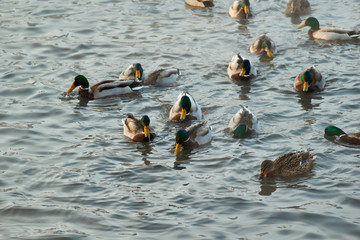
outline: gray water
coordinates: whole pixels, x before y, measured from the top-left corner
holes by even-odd
[[[190,9],[181,1],[124,1],[64,1],[2,0],[0,4],[0,80],[0,239],[359,239],[360,235],[360,152],[359,148],[340,145],[325,139],[323,135],[324,128],[332,123],[347,132],[359,131],[360,74],[360,42],[322,42],[309,39],[306,29],[295,28],[308,17],[290,19],[284,15],[286,1],[251,1],[254,18],[240,21],[228,17],[228,9],[232,1],[215,0],[215,7],[210,9]],[[79,98],[76,91],[67,97],[66,92],[76,74],[87,75],[91,85],[103,79],[116,79],[119,73],[133,62],[141,62],[146,72],[162,67],[179,67],[182,73],[175,86],[158,87],[149,85],[137,93],[118,97],[89,101]],[[203,108],[205,118],[214,130],[211,144],[189,151],[184,151],[178,156],[173,155],[175,132],[186,125],[168,121],[168,111],[179,93],[187,89]],[[317,155],[316,164],[308,176],[259,180],[260,164],[265,159],[274,159],[285,152],[308,149]],[[359,28],[360,4],[359,0],[330,1],[312,1],[312,15],[319,19],[321,26],[333,26],[341,28]],[[138,116],[147,113],[158,136],[152,143],[134,143],[124,137],[121,120],[128,112]],[[228,121],[239,109],[239,103],[247,106],[257,116],[262,130],[255,138],[233,139],[227,130]],[[319,93],[299,94],[293,88],[293,82],[298,73],[315,63],[326,79],[325,90]],[[236,84],[229,79],[226,73],[227,65],[236,52],[251,59],[257,68],[259,76],[250,82]],[[266,33],[278,44],[278,52],[271,62],[249,53],[249,45],[262,33]]]

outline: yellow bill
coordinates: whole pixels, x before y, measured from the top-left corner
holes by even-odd
[[[176,145],[174,153],[177,154],[180,152],[181,148],[181,144],[180,143],[176,143]]]
[[[249,14],[250,12],[249,7],[246,5],[245,4],[244,9],[245,14]]]
[[[140,70],[136,70],[135,75],[136,78],[140,79],[141,75],[140,77],[141,73],[140,75]]]
[[[74,82],[68,90],[67,89],[67,94],[68,94],[73,91],[76,87],[74,84]]]
[[[146,138],[148,138],[150,134],[149,126],[144,126],[144,134]]]
[[[273,58],[274,56],[271,50],[267,48],[266,47],[266,52],[268,57]]]
[[[297,27],[297,29],[299,29],[307,26],[306,25],[304,22],[303,24]]]
[[[246,69],[244,68],[243,67],[240,73],[240,76],[244,76],[246,72]]]
[[[186,110],[187,109],[183,108],[181,110],[180,120],[184,120],[186,117]]]
[[[304,82],[303,87],[303,92],[307,92],[309,87],[309,83],[308,82]]]

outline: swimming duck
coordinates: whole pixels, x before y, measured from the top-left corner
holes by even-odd
[[[100,82],[90,87],[89,88],[89,83],[86,77],[82,75],[79,75],[75,77],[73,82],[70,88],[68,89],[67,94],[73,91],[75,88],[79,86],[79,96],[84,97],[91,99],[91,100],[101,98],[113,96],[130,93],[134,90],[139,90],[130,88],[130,85],[135,81],[131,80],[118,81],[116,80],[108,80]]]
[[[310,5],[308,1],[309,0],[289,0],[289,1],[286,6],[285,13],[287,16],[296,15],[296,16],[303,15],[310,13],[311,9]]]
[[[320,91],[324,89],[325,84],[325,80],[323,76],[321,74],[314,66],[308,68],[301,73],[295,78],[294,87],[294,88],[300,92],[307,92]]]
[[[337,127],[333,126],[329,126],[325,128],[325,135],[329,137],[336,137],[339,142],[347,143],[351,144],[360,145],[360,132],[350,134],[346,134],[344,131]]]
[[[156,135],[153,131],[153,129],[149,127],[150,123],[150,118],[146,115],[145,115],[140,119],[136,118],[133,114],[129,113],[128,115],[127,113],[127,118],[122,120],[122,121],[124,128],[124,135],[129,138],[136,142],[144,141],[148,141],[154,138]]]
[[[286,177],[296,175],[306,174],[310,169],[315,158],[314,156],[310,154],[309,150],[305,151],[298,151],[287,153],[279,157],[273,161],[269,160],[264,160],[261,165],[261,171],[260,178],[269,177]]]
[[[242,58],[239,53],[232,57],[232,59],[228,66],[227,71],[229,77],[233,80],[249,80],[256,77],[257,75],[256,68],[251,64],[250,60]]]
[[[253,44],[251,45],[250,50],[251,53],[259,54],[266,53],[268,57],[273,58],[275,53],[276,53],[276,46],[273,40],[264,34],[263,34],[255,40]]]
[[[229,9],[229,15],[234,18],[248,18],[252,16],[252,14],[250,11],[250,4],[249,0],[245,0],[241,1],[239,0],[235,0],[232,5]]]
[[[155,70],[149,73],[150,74],[145,74],[143,69],[140,63],[135,63],[133,64],[132,64],[124,71],[119,75],[119,79],[131,79],[135,81],[134,85],[132,86],[145,85],[167,85],[175,83],[177,79],[180,75],[181,74],[179,69],[175,68],[171,69],[161,69]]]
[[[359,31],[339,30],[341,29],[331,28],[325,28],[321,29],[319,26],[319,22],[316,18],[312,17],[310,17],[306,19],[306,20],[303,24],[298,27],[298,29],[308,26],[310,27],[310,30],[308,31],[308,35],[313,38],[315,39],[330,40],[347,40],[357,38],[359,38],[360,34]]]
[[[240,109],[232,118],[229,123],[229,129],[231,133],[233,133],[234,138],[240,138],[248,136],[255,133],[259,131],[259,125],[257,119],[253,113],[247,108],[241,105],[240,104]]]
[[[197,103],[195,100],[187,91],[183,91],[178,95],[177,100],[172,107],[169,114],[169,119],[172,120],[201,120],[203,117],[202,113],[201,108]]]
[[[214,6],[213,1],[214,0],[185,0],[185,3],[191,6],[196,7],[212,7]]]
[[[180,152],[181,148],[190,149],[206,144],[210,142],[212,137],[212,128],[208,126],[206,122],[200,122],[190,126],[184,130],[185,129],[179,130],[176,134],[176,141],[175,154],[178,154]]]

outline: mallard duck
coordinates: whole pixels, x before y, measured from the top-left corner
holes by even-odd
[[[137,89],[130,88],[130,85],[135,81],[131,80],[126,80],[122,81],[114,80],[108,80],[100,82],[90,87],[89,88],[89,83],[86,77],[82,75],[79,75],[75,77],[73,82],[70,88],[68,89],[67,94],[71,92],[77,87],[79,86],[79,96],[84,97],[91,99],[95,99],[113,96],[130,93],[134,90],[139,90]]]
[[[129,113],[128,115],[127,113],[127,118],[122,120],[122,121],[124,128],[124,135],[129,138],[137,142],[144,141],[148,141],[153,138],[157,135],[153,132],[153,129],[149,127],[150,123],[150,118],[146,115],[145,115],[140,119],[136,118],[133,114]]]
[[[196,7],[212,7],[214,6],[213,1],[214,0],[185,0],[185,3],[191,6]]]
[[[253,113],[247,108],[241,105],[240,104],[240,109],[232,118],[229,123],[229,129],[235,138],[239,138],[243,137],[248,136],[257,132],[259,132],[259,125],[257,119]]]
[[[184,91],[178,95],[177,100],[172,107],[169,114],[169,119],[172,120],[201,120],[203,116],[202,113],[201,108],[197,103],[195,100],[187,91]]]
[[[279,157],[273,161],[269,160],[264,160],[261,165],[261,171],[260,178],[269,177],[286,177],[296,175],[306,174],[309,171],[313,164],[314,156],[310,154],[309,150],[305,151],[298,151],[287,153]]]
[[[119,75],[119,79],[130,79],[135,81],[133,86],[144,85],[167,85],[175,83],[177,79],[180,75],[181,74],[179,69],[175,68],[171,69],[161,69],[155,70],[149,73],[150,74],[145,74],[143,69],[140,63],[136,63],[132,64],[124,71]]]
[[[325,80],[323,76],[321,74],[314,66],[308,68],[301,73],[295,78],[294,87],[294,88],[300,92],[307,92],[320,91],[324,89],[325,84]]]
[[[337,127],[333,126],[329,126],[325,128],[325,135],[329,137],[336,137],[339,142],[347,143],[351,144],[360,145],[360,132],[350,134],[346,134],[344,131]]]
[[[252,16],[252,14],[250,10],[250,4],[249,0],[245,0],[241,1],[240,0],[236,0],[229,9],[229,15],[234,18],[248,18]]]
[[[228,66],[227,71],[229,77],[233,80],[249,80],[257,76],[256,68],[251,64],[250,60],[242,58],[239,53],[232,57],[232,59]]]
[[[289,16],[294,15],[298,16],[303,15],[310,13],[311,9],[310,4],[308,1],[309,0],[289,0],[289,1],[286,6],[285,13],[285,14]]]
[[[259,54],[266,53],[268,57],[273,58],[275,53],[276,53],[276,46],[273,40],[264,34],[263,34],[255,40],[253,44],[251,45],[250,50],[251,53]]]
[[[190,126],[184,130],[185,129],[179,130],[176,134],[176,143],[175,152],[177,155],[180,151],[182,147],[186,149],[190,149],[206,144],[210,142],[212,137],[212,128],[208,126],[206,122],[200,122]]]
[[[315,18],[314,17],[310,17],[306,19],[306,20],[303,24],[298,27],[298,29],[308,26],[310,27],[310,30],[308,31],[308,35],[313,38],[315,39],[330,40],[347,40],[357,38],[359,38],[360,34],[359,31],[339,30],[341,29],[331,28],[325,28],[321,29],[319,25],[319,21]]]

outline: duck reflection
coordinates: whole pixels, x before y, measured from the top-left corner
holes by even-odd
[[[261,178],[261,183],[259,195],[266,196],[270,196],[274,191],[275,193],[277,186],[276,188],[276,183],[275,179],[271,178],[263,178],[262,180]]]
[[[320,100],[324,99],[320,96],[316,95],[316,93],[309,93],[299,92],[298,95],[299,100],[298,101],[301,105],[303,109],[303,110],[307,111],[320,106],[320,102],[315,104],[312,103],[312,99]]]
[[[150,161],[147,158],[147,156],[152,154],[153,148],[151,142],[139,142],[138,146],[137,144],[137,151],[142,154],[140,155],[144,157],[142,159],[145,165],[150,165]]]

